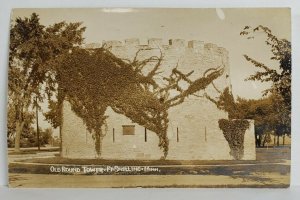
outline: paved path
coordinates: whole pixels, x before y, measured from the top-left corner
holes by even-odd
[[[8,163],[18,162],[25,159],[42,158],[56,157],[55,156],[55,154],[58,154],[59,152],[54,151],[52,152],[40,152],[32,154],[25,154],[13,155],[9,155],[8,158]]]
[[[261,178],[266,178],[266,180],[260,179],[260,181],[252,179],[247,179],[247,177],[240,178],[236,177],[209,175],[168,175],[141,175],[137,176],[129,175],[114,175],[106,176],[108,175],[94,176],[70,175],[51,175],[29,174],[9,174],[10,183],[10,187],[45,188],[55,187],[56,188],[64,188],[68,187],[73,188],[79,188],[90,187],[94,188],[101,187],[147,187],[151,186],[164,187],[271,187],[286,187],[289,181],[285,176],[278,174],[256,174]],[[268,180],[272,177],[272,181]]]

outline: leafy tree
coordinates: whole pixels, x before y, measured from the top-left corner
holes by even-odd
[[[8,146],[10,147],[14,147],[13,140],[14,142],[16,131],[16,111],[14,106],[10,103],[8,105],[8,114],[7,133],[7,138]],[[30,112],[26,113],[24,113],[24,126],[21,135],[22,138],[28,138],[29,135],[32,135],[33,131],[33,129],[31,126],[34,120],[34,113]]]
[[[45,130],[41,131],[40,141],[41,145],[50,144],[53,134],[53,132],[52,128],[46,128]]]
[[[44,113],[45,119],[51,124],[53,128],[59,128],[59,133],[60,139],[62,138],[61,127],[62,119],[62,115],[61,111],[62,101],[58,101],[58,100],[55,101],[50,99],[49,101],[48,99],[48,107],[49,111]],[[59,93],[57,91],[57,95],[56,95],[58,99],[62,99],[59,97]],[[62,149],[62,142],[60,142],[60,149]]]
[[[270,113],[274,114],[268,122],[272,127],[275,131],[278,137],[285,134],[290,134],[291,120],[291,74],[292,70],[291,65],[291,42],[285,39],[280,39],[272,33],[270,29],[261,25],[254,28],[247,26],[244,29],[240,34],[243,35],[250,36],[247,38],[255,38],[249,35],[257,32],[261,32],[265,34],[267,38],[265,42],[271,49],[273,55],[270,59],[278,61],[279,65],[279,70],[275,70],[274,67],[270,67],[252,58],[247,55],[244,55],[245,59],[250,62],[256,67],[261,70],[250,76],[247,80],[259,81],[264,82],[272,82],[272,87],[264,91],[264,95],[271,94],[272,105],[273,109]]]
[[[14,107],[16,113],[15,116],[15,150],[20,151],[20,139],[25,123],[26,115],[29,111],[30,107],[39,107],[39,103],[43,101],[46,96],[50,99],[53,93],[57,92],[56,77],[56,72],[53,63],[55,63],[58,56],[67,53],[73,46],[80,45],[83,40],[82,34],[86,28],[81,27],[81,23],[68,23],[64,22],[56,23],[47,27],[40,24],[40,20],[37,14],[33,13],[29,18],[18,18],[12,23],[10,35],[10,44],[9,67],[8,74],[9,82],[8,86],[9,94],[9,101]]]
[[[262,141],[258,144],[259,147],[261,143],[264,145],[264,140],[262,140],[267,132],[274,132],[276,137],[282,136],[286,134],[290,134],[290,129],[287,125],[289,124],[289,111],[282,109],[286,109],[281,95],[272,94],[261,99],[255,100],[249,100],[238,98],[237,102],[237,106],[241,108],[241,106],[245,108],[242,115],[246,119],[255,119],[255,132],[258,139]],[[277,137],[277,141],[279,141],[278,139]]]
[[[291,42],[285,39],[280,39],[272,33],[270,29],[261,25],[253,29],[247,25],[244,29],[240,34],[243,35],[248,35],[252,33],[261,32],[265,33],[267,37],[265,41],[266,44],[271,47],[271,51],[273,55],[271,59],[279,62],[279,66],[280,70],[279,72],[273,68],[269,67],[262,63],[252,58],[247,55],[244,55],[245,59],[253,64],[253,65],[258,68],[262,70],[249,77],[248,80],[251,80],[265,82],[272,82],[272,87],[266,90],[265,89],[265,94],[269,93],[273,93],[275,91],[282,96],[286,105],[290,107],[291,105],[291,47]],[[253,38],[252,36],[247,38]]]
[[[57,128],[60,127],[61,123],[61,118],[60,107],[57,101],[51,100],[48,101],[48,105],[49,111],[45,113],[44,114],[45,118],[50,122],[53,128]]]

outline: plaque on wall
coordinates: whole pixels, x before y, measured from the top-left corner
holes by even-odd
[[[106,8],[40,9],[13,9],[11,16],[8,77],[8,129],[7,134],[10,187],[40,188],[93,187],[110,187],[114,188],[133,187],[288,187],[290,182],[291,123],[291,27],[290,9],[284,8],[169,9],[165,8]]]

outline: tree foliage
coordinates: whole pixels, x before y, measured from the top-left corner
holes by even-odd
[[[85,28],[81,27],[81,23],[68,23],[64,22],[56,23],[47,27],[40,24],[40,20],[37,14],[33,13],[29,18],[18,18],[11,24],[10,41],[10,46],[8,78],[9,103],[13,105],[15,110],[16,130],[15,148],[19,151],[19,146],[21,133],[24,127],[26,116],[31,106],[38,106],[38,103],[43,101],[45,97],[51,98],[51,95],[56,92],[57,87],[55,78],[56,76],[56,71],[53,67],[57,57],[69,51],[73,46],[80,45],[83,40],[82,35]]]
[[[61,108],[57,100],[55,101],[50,99],[48,102],[48,105],[49,111],[44,113],[44,115],[47,121],[51,124],[53,128],[57,128],[61,126],[61,121],[62,117],[61,112]]]
[[[266,138],[267,134],[273,133],[274,136],[279,136],[290,135],[291,131],[290,122],[290,112],[285,105],[284,101],[281,95],[275,94],[271,94],[266,97],[256,100],[251,99],[251,100],[244,99],[240,98],[237,99],[237,104],[240,109],[242,115],[246,119],[253,119],[255,122],[255,134],[259,140],[257,146],[263,145],[266,140],[262,140],[262,138]]]
[[[291,64],[291,42],[285,39],[280,39],[272,33],[271,29],[261,25],[254,28],[247,26],[244,29],[239,35],[245,35],[250,37],[247,38],[252,38],[248,35],[260,32],[266,34],[266,38],[265,42],[271,49],[273,56],[269,59],[274,60],[279,62],[279,67],[280,71],[275,70],[274,67],[270,67],[254,59],[247,55],[244,55],[245,59],[250,62],[256,67],[261,70],[250,76],[247,80],[259,81],[264,82],[272,82],[272,87],[266,90],[264,94],[272,93],[276,93],[281,95],[283,99],[286,106],[290,109],[291,107],[291,75],[292,71]]]
[[[14,141],[16,134],[16,112],[15,107],[13,104],[9,103],[7,109],[7,119],[8,117],[7,124],[7,139],[9,146],[15,146],[11,143]],[[33,129],[31,126],[34,121],[34,113],[32,112],[26,112],[28,113],[24,113],[24,124],[22,133],[22,137],[27,137],[25,136],[31,134]]]
[[[270,67],[254,59],[247,55],[244,55],[245,59],[250,62],[256,67],[261,70],[250,76],[247,80],[259,81],[264,82],[272,82],[272,87],[267,89],[264,93],[265,95],[270,94],[270,96],[265,100],[260,103],[265,103],[265,101],[269,101],[267,103],[268,112],[265,112],[264,119],[257,119],[258,123],[257,129],[259,133],[265,132],[268,130],[273,130],[278,137],[285,134],[290,134],[291,128],[291,75],[292,71],[291,64],[291,42],[285,39],[281,39],[274,35],[270,29],[261,25],[254,28],[247,26],[244,29],[240,34],[248,36],[251,34],[253,35],[260,32],[266,35],[265,43],[270,47],[273,55],[270,59],[278,61],[279,66],[279,70],[275,70],[274,67]],[[251,36],[247,38],[254,38],[254,36]]]

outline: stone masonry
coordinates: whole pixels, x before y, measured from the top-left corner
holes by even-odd
[[[169,126],[168,130],[169,146],[168,160],[229,160],[234,158],[229,154],[230,149],[228,144],[218,126],[218,120],[222,118],[228,118],[227,113],[220,110],[211,102],[205,98],[200,97],[204,92],[197,92],[197,96],[191,96],[186,99],[184,103],[174,107],[169,110]],[[227,87],[231,88],[230,79],[230,71],[228,53],[226,49],[213,44],[195,40],[186,42],[181,39],[175,39],[169,40],[169,44],[165,45],[162,39],[149,39],[147,45],[141,45],[138,39],[127,39],[124,43],[120,41],[103,41],[104,46],[117,56],[126,60],[132,60],[140,49],[145,49],[139,53],[138,59],[143,59],[163,54],[163,61],[161,67],[162,75],[169,75],[175,66],[184,73],[195,71],[190,77],[191,81],[203,76],[203,73],[210,68],[224,67],[225,71],[223,75],[214,81],[215,88],[211,85],[204,90],[208,95],[214,98],[218,97],[223,90]],[[105,113],[108,117],[107,122],[106,136],[103,138],[101,159],[160,159],[163,155],[163,151],[158,146],[158,136],[154,133],[137,124],[133,123],[130,119],[124,116],[113,112],[109,107]],[[62,156],[70,158],[97,158],[95,149],[94,140],[81,119],[71,110],[71,106],[69,102],[65,101],[63,107],[62,140]],[[256,160],[255,149],[254,124],[251,120],[250,127],[245,133],[244,148],[244,160]],[[101,47],[101,44],[88,44],[85,48],[94,48]],[[126,134],[126,127],[131,127],[132,134]],[[150,70],[153,65],[149,64],[144,70]]]

